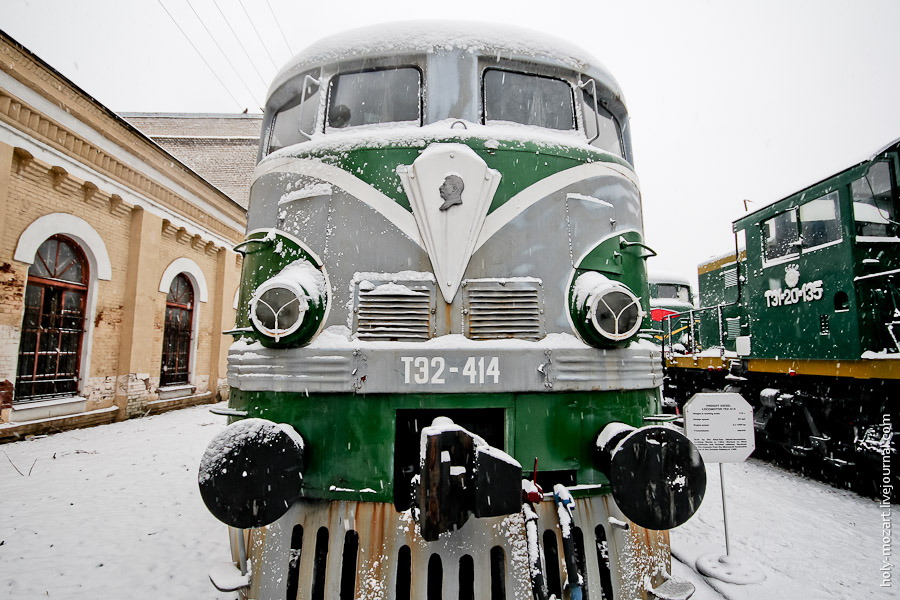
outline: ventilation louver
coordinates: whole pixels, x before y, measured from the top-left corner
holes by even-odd
[[[486,340],[510,338],[535,341],[544,337],[545,333],[543,317],[543,291],[541,279],[532,278],[515,278],[513,279],[470,279],[463,282],[464,332],[467,338],[478,340]]]
[[[411,280],[365,279],[354,283],[354,332],[359,340],[380,341],[424,341],[433,337],[435,285],[433,281],[423,280]]]

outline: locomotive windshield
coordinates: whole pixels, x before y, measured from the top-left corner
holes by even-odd
[[[870,237],[895,238],[900,234],[900,230],[896,221],[897,217],[889,163],[882,161],[874,164],[864,176],[852,182],[851,187],[857,236]]]
[[[559,79],[496,69],[487,69],[483,75],[485,123],[509,122],[560,130],[573,130],[575,122],[572,90],[568,83]]]
[[[332,79],[329,94],[327,121],[327,127],[333,129],[384,123],[399,123],[411,125],[419,125],[421,121],[421,73],[417,68],[405,67],[340,74]]]

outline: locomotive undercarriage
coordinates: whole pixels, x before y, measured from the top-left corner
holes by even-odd
[[[664,379],[664,394],[680,407],[697,392],[728,391],[739,393],[753,406],[757,450],[753,457],[763,458],[869,496],[882,494],[883,486],[882,468],[885,462],[895,461],[898,451],[898,440],[892,431],[899,419],[894,399],[900,390],[900,383],[887,380],[871,380],[748,372],[739,361],[733,361],[731,370],[668,369]],[[893,468],[893,496],[896,502],[900,480]]]

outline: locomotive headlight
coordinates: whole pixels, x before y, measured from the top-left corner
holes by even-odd
[[[593,327],[602,335],[614,341],[620,341],[628,338],[635,334],[640,326],[642,312],[639,301],[626,287],[619,284],[613,284],[593,290],[588,301],[589,314]]]
[[[290,264],[273,277],[258,286],[249,303],[250,319],[255,330],[263,336],[262,343],[280,346],[303,345],[312,339],[322,322],[327,302],[327,287],[323,273],[306,260],[301,259]]]
[[[627,340],[637,333],[640,328],[644,314],[639,300],[627,286],[607,278],[598,272],[591,271],[582,274],[574,282],[570,298],[570,306],[576,330],[586,342],[596,346],[605,346],[616,345]]]
[[[288,281],[281,281],[269,280],[258,288],[250,303],[250,317],[259,332],[272,338],[277,342],[282,338],[291,334],[299,328],[308,309],[308,303],[305,292],[300,286]]]

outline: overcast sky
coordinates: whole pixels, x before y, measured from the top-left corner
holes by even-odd
[[[585,48],[611,71],[622,86],[631,116],[635,166],[642,183],[646,241],[660,253],[649,262],[651,270],[668,271],[696,279],[696,264],[734,248],[730,222],[743,215],[745,198],[754,210],[860,161],[900,135],[900,47],[897,42],[900,2],[892,0],[671,1],[586,1],[564,2],[457,0],[447,2],[255,0],[0,0],[0,28],[114,111],[193,112],[260,112],[271,77],[294,52],[327,35],[376,23],[415,19],[474,20],[518,25],[567,39]],[[227,62],[200,19],[228,57]]]

